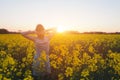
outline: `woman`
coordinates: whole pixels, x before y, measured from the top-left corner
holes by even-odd
[[[36,55],[35,53],[34,60],[32,68],[33,66],[33,75],[36,76],[40,73],[39,72],[38,69],[35,68],[39,68],[40,62],[38,59],[41,55],[42,52],[45,51],[46,55],[45,67],[48,74],[52,73],[51,72],[50,64],[49,59],[49,44],[50,40],[53,35],[53,34],[55,31],[55,29],[51,29],[47,30],[44,29],[43,25],[39,24],[36,26],[36,27],[35,31],[29,31],[20,33],[26,38],[33,41],[35,45]],[[28,35],[30,34],[36,34],[37,36],[38,37]],[[46,33],[49,35],[45,36],[45,34]],[[52,34],[50,33],[52,30]]]

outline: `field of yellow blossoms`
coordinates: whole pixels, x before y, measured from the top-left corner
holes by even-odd
[[[114,34],[66,34],[57,34],[51,39],[50,44],[50,63],[52,72],[51,76],[48,80],[120,80],[120,35]],[[26,39],[22,36],[19,34],[0,34],[0,80],[35,80],[33,76],[32,75],[32,69],[33,57],[35,53],[34,45],[33,42]],[[42,64],[39,69],[43,72],[44,72],[44,68],[43,68]],[[44,62],[44,57],[45,55],[44,54],[42,59]],[[39,80],[41,80],[41,76],[40,75]]]

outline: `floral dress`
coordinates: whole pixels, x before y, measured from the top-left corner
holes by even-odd
[[[33,63],[33,67],[32,65],[33,69],[33,75],[38,75],[40,72],[45,71],[48,73],[51,73],[50,63],[49,58],[49,43],[50,41],[48,37],[46,36],[45,35],[44,39],[42,39],[36,38],[34,42],[35,46],[36,54],[34,56]],[[41,59],[43,58],[41,57],[44,52],[45,54],[44,58],[45,56],[45,59]]]

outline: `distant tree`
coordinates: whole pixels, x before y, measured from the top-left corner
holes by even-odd
[[[8,34],[10,32],[6,29],[0,29],[0,34]]]
[[[115,32],[116,34],[120,34],[120,32]]]
[[[95,31],[97,32],[84,32],[84,34],[106,34],[106,32],[99,32]]]

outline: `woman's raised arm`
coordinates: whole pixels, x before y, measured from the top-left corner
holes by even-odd
[[[35,40],[35,37],[33,36],[28,35],[31,34],[35,34],[35,31],[28,31],[24,32],[21,32],[22,35],[26,38],[33,41]]]
[[[45,33],[48,34],[48,38],[51,39],[56,33],[56,28],[53,28],[45,30]]]

